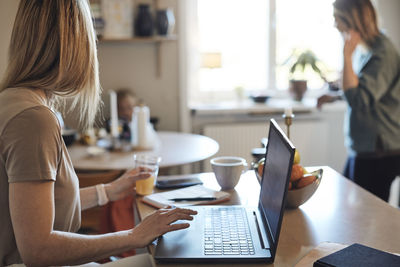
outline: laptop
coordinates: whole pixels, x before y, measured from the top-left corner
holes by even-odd
[[[194,216],[194,220],[190,222],[191,226],[186,229],[165,234],[157,240],[154,257],[157,261],[166,262],[250,262],[255,261],[274,262],[285,205],[286,194],[289,182],[295,149],[278,125],[275,120],[271,118],[268,139],[267,149],[258,207],[234,206],[195,206],[189,207],[199,212]]]

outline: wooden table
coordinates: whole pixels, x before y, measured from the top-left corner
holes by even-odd
[[[275,262],[268,266],[294,266],[297,262],[317,245],[325,241],[347,244],[358,243],[389,252],[400,253],[400,211],[348,180],[331,168],[325,166],[322,181],[316,193],[304,204],[300,208],[285,211]],[[231,190],[232,196],[231,201],[224,204],[239,204],[256,206],[258,202],[259,186],[253,171],[250,171],[243,175],[235,190]],[[215,189],[219,188],[212,173],[205,173],[200,176],[205,185]],[[155,209],[143,203],[138,198],[137,205],[139,215],[143,218]],[[160,263],[156,266],[211,266],[206,264],[180,264],[169,265]],[[241,266],[265,266],[266,264],[256,263],[258,264],[246,264]],[[232,264],[218,264],[218,266],[232,266]],[[151,245],[150,252],[154,251]]]
[[[104,170],[121,170],[128,169],[133,167],[133,154],[148,154],[160,156],[162,160],[160,164],[160,168],[178,166],[200,161],[209,158],[218,152],[219,146],[217,142],[210,138],[202,135],[173,132],[157,132],[160,142],[156,145],[154,149],[147,151],[111,152],[107,152],[99,156],[89,156],[87,150],[87,146],[75,144],[67,147],[75,169],[99,171]]]

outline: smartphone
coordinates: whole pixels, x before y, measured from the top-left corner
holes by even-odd
[[[179,188],[186,187],[194,185],[203,184],[203,182],[198,178],[193,177],[189,178],[184,178],[165,180],[158,180],[156,183],[156,187],[159,189],[166,189]]]

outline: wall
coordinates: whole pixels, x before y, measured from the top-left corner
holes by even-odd
[[[151,112],[151,116],[157,116],[160,120],[157,128],[164,130],[171,130],[175,131],[179,130],[179,88],[178,65],[178,41],[166,42],[161,44],[161,74],[158,78],[156,74],[157,68],[156,61],[157,63],[156,45],[143,43],[109,44],[100,44],[98,47],[98,55],[100,67],[100,78],[104,90],[122,87],[128,87],[133,89],[138,97],[142,98],[150,108]],[[177,0],[163,0],[159,3],[161,7],[170,7],[174,9],[175,18],[177,15]]]
[[[379,25],[384,32],[389,36],[398,50],[400,52],[400,33],[399,29],[400,21],[400,0],[375,0],[375,2],[378,14],[378,21]]]
[[[13,24],[18,5],[19,1],[17,0],[0,0],[0,36],[1,34],[0,43],[0,79],[2,79],[6,69],[7,55],[11,34]]]

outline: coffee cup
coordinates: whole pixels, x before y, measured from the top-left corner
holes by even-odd
[[[134,167],[139,169],[141,173],[146,173],[151,176],[148,178],[136,181],[136,193],[140,195],[147,195],[152,193],[155,186],[159,168],[159,164],[162,158],[154,156],[135,154],[134,157]]]
[[[222,190],[229,190],[234,188],[238,183],[242,173],[246,169],[247,165],[245,158],[230,156],[225,156],[221,157],[212,158],[210,162],[218,183],[221,187]]]

